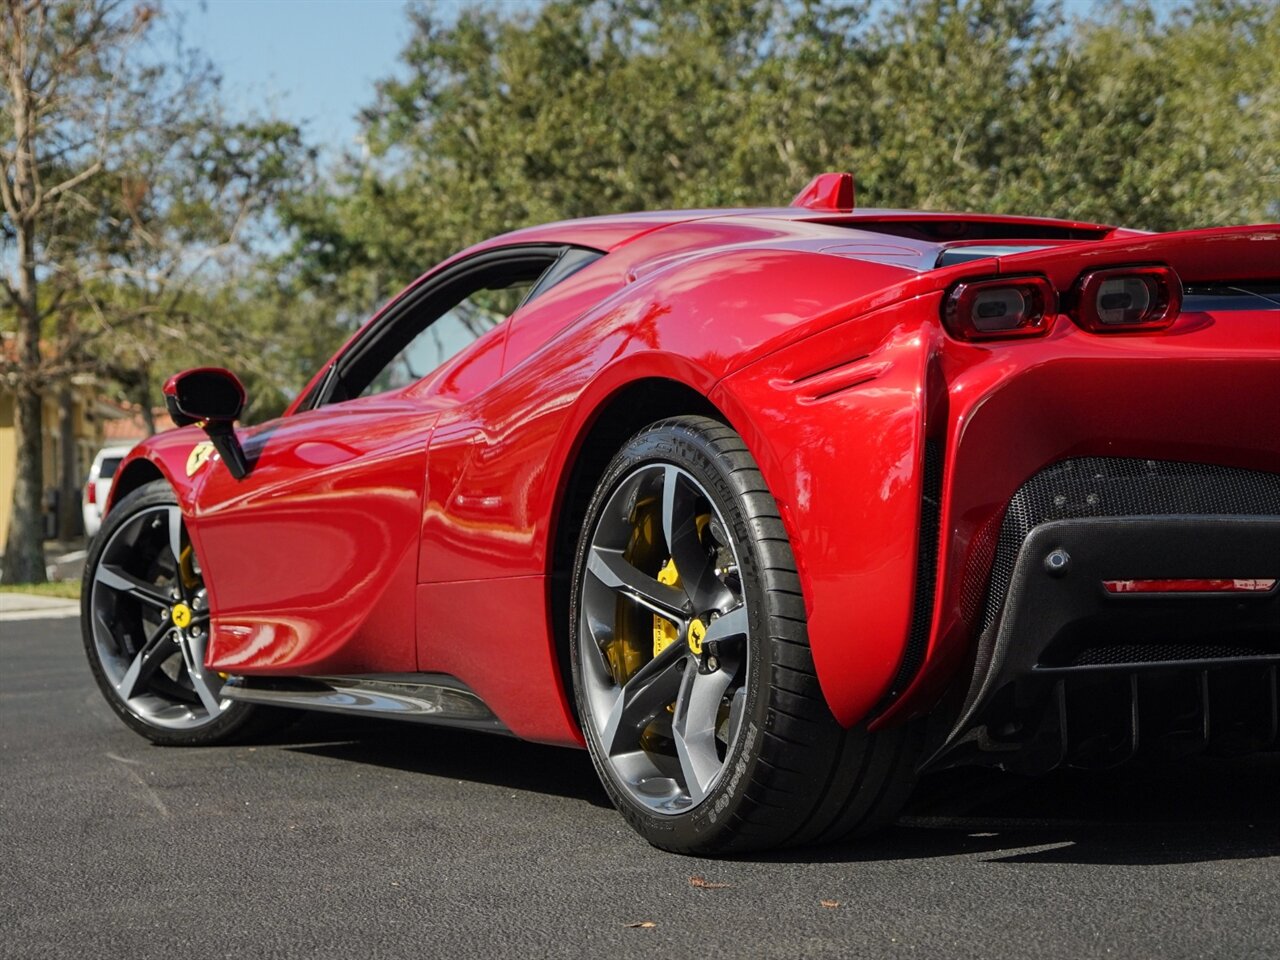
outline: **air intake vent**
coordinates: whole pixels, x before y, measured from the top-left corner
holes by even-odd
[[[1250,516],[1280,516],[1280,475],[1204,464],[1113,458],[1082,458],[1063,461],[1042,471],[1022,486],[1011,499],[1002,525],[988,589],[982,631],[990,627],[998,620],[1022,543],[1033,528],[1049,521],[1080,518],[1136,516],[1207,516],[1223,514]]]

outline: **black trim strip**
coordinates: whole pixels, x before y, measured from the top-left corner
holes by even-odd
[[[363,676],[267,678],[259,677],[231,677],[222,689],[222,695],[232,700],[272,706],[378,717],[457,727],[496,733],[511,733],[479,697],[458,679],[442,674],[398,674]]]
[[[943,471],[942,444],[934,440],[926,440],[924,446],[922,493],[917,556],[917,569],[912,613],[905,650],[888,695],[877,708],[878,713],[902,693],[914,678],[923,662],[932,626],[940,545],[941,490]]]

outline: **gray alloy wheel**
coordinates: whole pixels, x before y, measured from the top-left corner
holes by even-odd
[[[822,696],[808,643],[806,611],[800,578],[777,505],[741,437],[723,423],[701,416],[681,416],[654,423],[631,438],[608,464],[585,511],[570,588],[570,663],[578,713],[586,745],[606,791],[629,824],[653,845],[688,854],[720,854],[842,840],[875,828],[892,817],[911,789],[918,734],[907,726],[870,733],[865,727],[841,728]]]
[[[660,815],[679,814],[702,802],[723,775],[726,759],[741,730],[749,654],[745,644],[748,620],[737,557],[724,522],[708,493],[690,473],[672,464],[647,464],[634,470],[612,491],[590,541],[579,618],[579,634],[584,638],[581,677],[591,725],[617,781],[633,801]],[[648,627],[656,655],[633,672],[625,662],[628,630],[643,637]],[[668,557],[655,576],[635,566],[663,553]],[[639,536],[634,522],[637,511],[647,513]],[[647,540],[645,533],[661,531],[660,543]]]
[[[87,560],[82,595],[82,633],[91,668],[108,702],[132,728],[158,743],[191,744],[221,742],[241,733],[255,709],[220,696],[225,678],[204,666],[210,619],[207,590],[174,495],[166,483],[159,480],[136,491],[111,510]]]

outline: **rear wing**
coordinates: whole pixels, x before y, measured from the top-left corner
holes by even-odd
[[[1042,274],[1060,291],[1068,290],[1082,273],[1105,268],[1144,265],[1164,265],[1175,271],[1183,284],[1280,279],[1280,223],[1193,230],[1086,242],[995,258],[994,274]]]

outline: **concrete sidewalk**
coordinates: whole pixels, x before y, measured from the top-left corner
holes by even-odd
[[[74,617],[80,614],[80,601],[18,593],[0,592],[0,622],[10,621]]]

